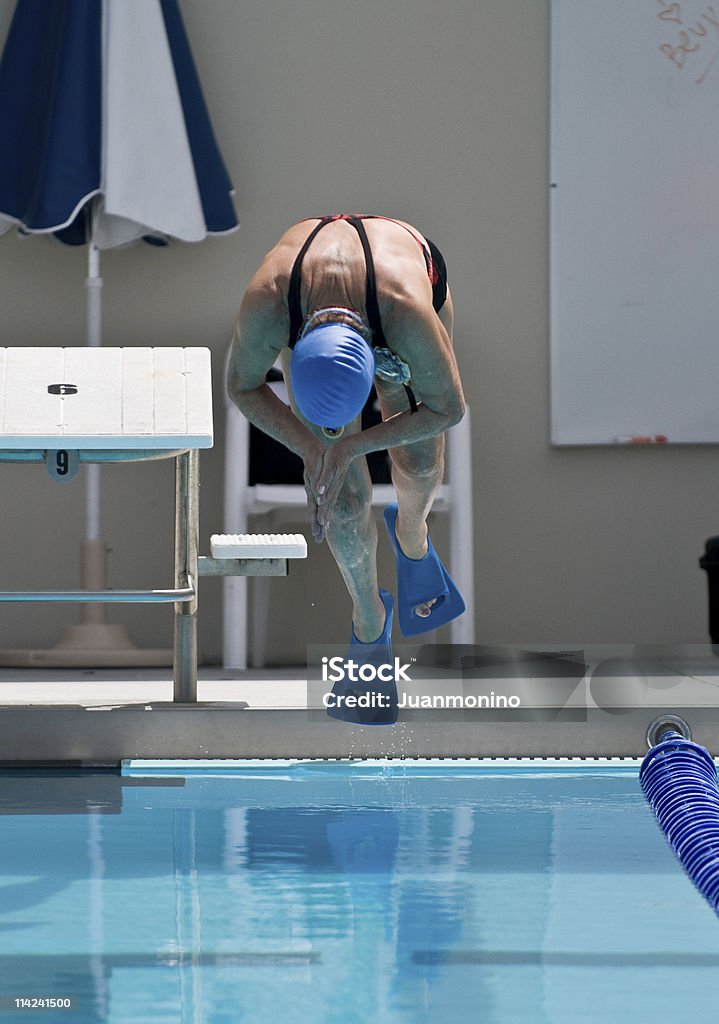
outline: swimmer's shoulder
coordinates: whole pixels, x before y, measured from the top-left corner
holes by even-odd
[[[257,302],[275,303],[278,307],[286,307],[291,271],[298,253],[317,220],[301,221],[285,231],[272,248],[265,253],[258,269],[249,283],[246,294],[253,300],[253,304]]]

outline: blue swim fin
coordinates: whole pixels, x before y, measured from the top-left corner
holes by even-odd
[[[360,674],[363,666],[373,666],[388,665],[394,668],[391,640],[394,606],[392,595],[381,588],[379,592],[386,611],[385,625],[382,633],[375,642],[365,643],[358,640],[353,627],[345,662],[354,661],[355,670],[360,677],[353,680],[345,679],[334,684],[332,690],[334,701],[327,709],[327,716],[352,724],[371,725],[394,724],[398,719],[398,697],[396,683],[393,678],[389,681],[376,677],[370,681],[363,680]]]
[[[460,616],[466,610],[464,601],[436,552],[428,535],[428,551],[422,559],[411,559],[403,553],[397,540],[395,528],[398,510],[397,503],[392,503],[384,511],[385,522],[396,559],[398,594],[398,617],[402,633],[406,638],[427,632],[445,624]],[[417,607],[433,599],[437,599],[428,617],[421,617],[414,611]]]

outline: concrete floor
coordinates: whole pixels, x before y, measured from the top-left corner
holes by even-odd
[[[88,707],[104,707],[171,702],[173,698],[172,669],[22,669],[0,668],[0,707],[78,705]],[[238,703],[258,709],[300,709],[306,707],[306,680],[298,669],[227,671],[220,669],[201,669],[198,675],[198,702]]]
[[[404,690],[420,696],[448,687],[467,693],[506,686],[522,696],[519,710],[409,708],[402,711],[395,725],[366,726],[329,718],[302,668],[235,671],[207,668],[199,671],[197,704],[173,704],[172,669],[0,669],[0,764],[11,765],[35,763],[115,764],[134,759],[298,758],[641,757],[647,752],[647,727],[658,715],[675,714],[688,721],[694,739],[719,754],[719,660],[709,647],[630,650],[603,648],[584,652],[586,675],[580,661],[579,678],[555,678],[523,661],[484,674],[483,679],[450,672],[450,684],[440,670],[428,670]]]

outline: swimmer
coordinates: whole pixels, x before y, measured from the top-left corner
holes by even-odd
[[[342,215],[304,220],[290,228],[264,258],[243,298],[236,324],[228,371],[228,394],[249,421],[302,458],[314,540],[327,540],[353,602],[352,643],[388,646],[394,606],[391,595],[377,587],[377,530],[371,507],[372,485],[364,455],[387,449],[398,502],[385,510],[385,520],[397,565],[399,622],[405,637],[436,628],[463,613],[464,604],[434,549],[425,523],[444,474],[445,432],[464,416],[464,396],[452,345],[453,309],[444,259],[435,245],[409,224],[382,216]],[[374,383],[383,421],[361,431],[360,414]],[[266,374],[279,358],[287,385],[290,406],[285,405],[266,383]]]

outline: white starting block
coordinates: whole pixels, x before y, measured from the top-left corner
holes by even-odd
[[[288,574],[287,559],[307,558],[307,542],[302,534],[245,534],[241,535],[213,534],[211,538],[211,557],[199,557],[199,573],[204,576],[275,576]]]
[[[54,452],[81,450],[81,461],[110,461],[114,458],[141,459],[153,452],[213,447],[213,432],[210,351],[203,348],[85,348],[0,348],[0,444],[7,458],[13,451],[21,462],[23,450],[36,461]]]
[[[55,480],[70,480],[80,464],[175,458],[175,587],[159,590],[97,590],[0,592],[0,602],[135,602],[175,604],[174,659],[174,700],[188,702],[196,700],[197,668],[197,580],[200,575],[286,575],[288,557],[306,557],[306,541],[297,535],[279,542],[276,536],[222,537],[221,557],[200,558],[197,548],[199,532],[199,449],[213,447],[213,425],[210,351],[205,348],[0,348],[0,462],[44,462]],[[304,555],[296,554],[304,544]]]
[[[301,534],[213,534],[210,540],[211,557],[200,556],[199,561],[200,575],[219,575],[224,578],[233,575],[260,575],[264,577],[271,575],[288,575],[288,558],[307,558],[307,542]]]
[[[214,558],[221,559],[239,558],[244,559],[287,558],[307,558],[307,542],[302,534],[213,534],[211,538],[211,553]]]

